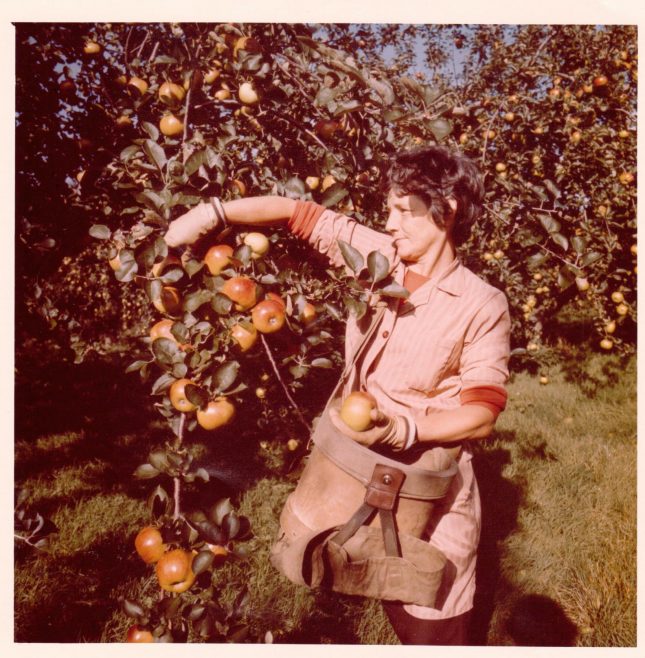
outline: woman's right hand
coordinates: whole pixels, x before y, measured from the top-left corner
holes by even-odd
[[[216,228],[220,224],[214,205],[208,202],[202,202],[170,223],[168,230],[164,236],[165,241],[169,247],[177,247],[181,245],[189,245],[194,243],[201,237]]]

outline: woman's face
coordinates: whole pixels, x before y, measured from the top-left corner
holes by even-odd
[[[393,237],[396,250],[403,261],[418,263],[436,253],[450,237],[457,202],[451,198],[447,199],[451,209],[450,216],[444,218],[444,227],[438,227],[433,218],[430,209],[420,197],[416,195],[401,194],[391,191],[388,197],[389,214],[385,229]]]

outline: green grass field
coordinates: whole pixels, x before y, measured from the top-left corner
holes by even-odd
[[[616,357],[593,355],[584,362],[553,368],[548,385],[540,385],[537,377],[522,372],[513,377],[507,411],[500,417],[494,436],[476,448],[475,465],[482,497],[483,527],[479,558],[474,641],[480,644],[511,645],[507,622],[529,594],[547,597],[574,626],[577,646],[634,646],[636,642],[636,361],[619,362]],[[140,410],[146,398],[108,382],[124,376],[115,371],[94,377],[93,404],[83,405],[79,392],[51,390],[31,401],[19,393],[17,414],[30,414],[17,422],[15,486],[28,488],[27,509],[39,511],[58,526],[47,551],[39,551],[15,541],[15,640],[21,642],[120,642],[130,622],[119,610],[118,596],[157,596],[153,572],[135,555],[132,542],[137,530],[148,521],[145,501],[151,482],[135,482],[130,475],[152,445],[163,440],[163,428]],[[238,501],[241,511],[252,519],[254,534],[249,561],[225,564],[217,573],[223,599],[230,595],[227,583],[250,586],[249,620],[254,638],[271,631],[275,642],[301,643],[392,644],[398,643],[377,602],[304,590],[285,581],[270,567],[267,556],[283,501],[295,483],[294,478],[278,477],[269,458],[257,462]],[[20,375],[35,391],[38,376],[44,381],[52,374],[25,369]],[[244,457],[231,453],[230,466],[234,471]],[[557,631],[557,618],[545,632]],[[59,412],[53,417],[49,407],[55,403]]]

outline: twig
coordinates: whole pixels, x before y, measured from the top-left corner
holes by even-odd
[[[293,399],[288,389],[281,376],[264,335],[261,335],[261,340],[264,348],[275,374],[279,381],[288,400],[299,419],[309,432],[311,432],[312,428],[306,420],[295,401]]]
[[[148,63],[152,62],[155,57],[160,44],[160,41],[157,41],[154,46],[151,54],[148,61],[150,62]]]
[[[124,50],[124,62],[126,70],[126,73],[129,72],[128,55],[129,47],[129,43],[132,32],[135,26],[131,26],[128,32],[125,43]]]
[[[141,55],[143,48],[147,42],[150,36],[150,32],[147,32],[145,37],[138,49],[136,54],[136,58],[139,59],[141,58]]]
[[[532,66],[536,60],[542,50],[551,39],[553,36],[553,31],[551,30],[549,34],[545,38],[539,46],[527,64],[527,68]]]
[[[187,150],[185,147],[185,143],[187,138],[188,128],[188,123],[190,104],[191,97],[192,91],[192,75],[191,78],[191,84],[189,84],[188,92],[187,92],[185,104],[185,110],[183,119],[184,123],[183,130],[182,142],[183,160],[184,165],[187,158]]]
[[[173,477],[174,490],[173,494],[174,502],[173,519],[177,520],[181,514],[181,481],[178,476]],[[178,432],[177,443],[181,444],[183,438],[186,416],[182,412]]]

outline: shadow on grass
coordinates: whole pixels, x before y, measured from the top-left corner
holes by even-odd
[[[559,647],[574,646],[578,633],[578,628],[567,616],[562,607],[556,601],[546,596],[534,594],[521,597],[514,603],[505,628],[517,646],[548,646]]]
[[[113,613],[118,604],[111,594],[115,586],[128,578],[141,578],[148,572],[148,566],[132,558],[131,543],[123,541],[121,534],[112,533],[71,556],[57,558],[55,564],[49,564],[49,569],[57,572],[49,575],[48,582],[56,584],[56,592],[39,592],[28,602],[18,603],[20,593],[16,592],[16,609],[21,612],[15,621],[14,641],[19,642],[96,642],[104,626]],[[38,569],[38,561],[34,560],[34,569]],[[29,568],[29,564],[25,564],[23,568]]]
[[[522,499],[522,487],[502,476],[502,470],[510,461],[510,451],[499,447],[491,449],[476,447],[473,459],[473,464],[480,492],[482,511],[482,527],[478,555],[476,578],[477,585],[471,629],[471,644],[482,646],[487,644],[487,638],[497,596],[500,591],[511,591],[511,586],[500,574],[500,556],[498,544],[516,529],[518,512]],[[495,435],[499,441],[510,442],[516,439],[514,432],[499,432]]]

